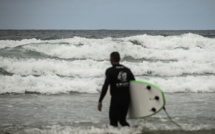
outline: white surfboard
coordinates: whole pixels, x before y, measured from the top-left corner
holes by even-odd
[[[130,92],[131,98],[130,107],[128,113],[128,118],[142,118],[150,116],[155,114],[159,112],[165,105],[165,99],[163,91],[158,87],[150,83],[141,81],[131,81],[130,84]]]
[[[127,118],[143,118],[151,116],[157,113],[162,110],[162,109],[165,105],[165,99],[163,91],[158,87],[150,83],[142,81],[131,81],[130,84],[130,90],[131,100],[129,109],[128,113]],[[109,88],[106,96],[107,97],[105,97],[108,103],[109,106],[110,104],[110,95]]]

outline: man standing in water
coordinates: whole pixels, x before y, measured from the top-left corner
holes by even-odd
[[[126,116],[128,111],[130,100],[129,83],[131,80],[135,80],[134,76],[130,70],[130,69],[120,64],[119,65],[120,57],[120,56],[118,52],[112,52],[110,56],[110,61],[112,65],[112,67],[108,68],[106,71],[106,78],[104,84],[102,88],[101,94],[99,100],[98,106],[98,110],[101,111],[102,107],[102,101],[107,92],[108,88],[108,85],[110,85],[111,102],[110,105],[109,113],[110,125],[117,127],[118,125],[118,121],[121,125],[122,126],[129,126],[129,125],[126,120]]]

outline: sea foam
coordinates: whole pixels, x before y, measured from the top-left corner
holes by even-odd
[[[75,92],[84,93],[98,93],[101,91],[102,85],[104,81],[104,78],[75,78],[77,79],[69,78],[63,78],[56,76],[39,76],[41,77],[29,76],[24,77],[17,75],[12,76],[14,77],[8,76],[0,76],[0,82],[1,80],[0,87],[0,94],[9,93],[28,93],[55,94],[62,94],[60,93],[66,94]],[[214,93],[215,91],[215,83],[214,85],[215,77],[213,76],[202,76],[200,77],[188,76],[186,77],[176,77],[164,79],[163,78],[149,77],[143,78],[145,77],[136,77],[137,80],[141,80],[149,82],[156,85],[161,88],[164,92],[169,93],[181,92],[202,93]]]
[[[1,82],[0,87],[0,93],[16,93],[35,92],[47,94],[53,94],[77,92],[96,93],[100,92],[105,76],[105,70],[110,67],[109,54],[113,51],[119,51],[122,59],[121,64],[122,64],[130,68],[136,77],[137,80],[147,81],[160,87],[166,92],[204,92],[214,92],[215,88],[214,80],[215,76],[215,64],[214,60],[215,54],[215,38],[208,38],[195,34],[190,33],[188,34],[169,36],[163,36],[141,35],[119,38],[113,38],[109,37],[96,39],[97,38],[73,37],[73,38],[49,40],[32,39],[14,40],[0,40],[0,78]]]
[[[6,58],[0,58],[1,62],[0,67],[1,68],[10,73],[15,74],[26,76],[27,75],[36,75],[40,76],[45,75],[57,75],[67,77],[78,77],[82,78],[91,77],[103,77],[106,68],[111,67],[109,61],[98,61],[87,59],[89,60],[78,60],[70,61],[51,59],[28,59]],[[144,61],[140,62],[132,62],[124,61],[120,63],[130,68],[134,74],[134,75],[139,76],[172,76],[195,75],[204,75],[215,74],[215,62],[207,62],[205,63],[188,61],[166,62],[157,61],[157,62]]]

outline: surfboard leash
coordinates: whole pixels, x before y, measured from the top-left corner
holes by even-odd
[[[174,121],[172,119],[169,115],[168,112],[167,112],[165,107],[163,107],[163,109],[168,117],[170,121],[182,130],[183,130],[181,126],[182,125],[180,125]]]

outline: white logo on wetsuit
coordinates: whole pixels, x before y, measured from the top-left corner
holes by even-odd
[[[123,82],[126,82],[127,80],[127,73],[122,71],[120,71],[118,75],[118,79]]]
[[[128,86],[127,77],[127,73],[122,71],[120,71],[118,75],[118,80],[122,81],[120,83],[116,83],[116,86],[119,87],[123,87]]]

